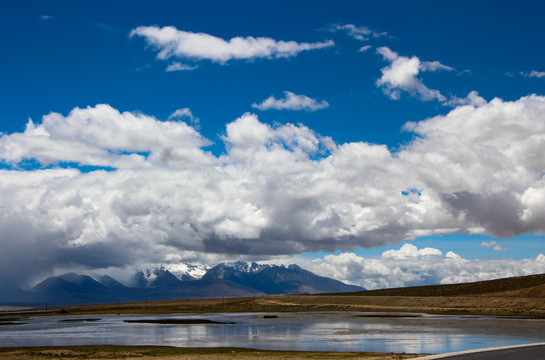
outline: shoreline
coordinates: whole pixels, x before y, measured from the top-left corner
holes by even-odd
[[[30,360],[61,359],[82,359],[91,360],[114,359],[127,359],[152,360],[156,359],[169,360],[181,359],[196,360],[204,359],[217,360],[228,358],[237,359],[261,359],[272,360],[289,359],[293,360],[308,359],[345,359],[396,360],[416,358],[423,354],[404,354],[361,352],[331,352],[309,351],[285,351],[261,350],[245,348],[204,348],[157,346],[124,346],[104,345],[102,346],[62,346],[40,347],[26,347],[0,348],[0,359],[7,360],[17,360],[22,358]]]
[[[502,316],[516,318],[522,318],[545,319],[545,298],[506,298],[484,297],[427,297],[405,296],[365,296],[343,295],[268,295],[257,298],[225,298],[122,303],[98,304],[85,304],[44,308],[26,309],[18,311],[0,311],[0,318],[31,316],[60,315],[137,314],[196,313],[220,313],[224,312],[257,313],[281,312],[338,311],[370,312],[415,313],[439,315],[459,315]]]
[[[7,326],[17,322],[18,318],[52,315],[69,317],[92,315],[80,321],[88,321],[93,315],[110,314],[170,314],[243,313],[250,313],[333,312],[367,312],[374,316],[395,317],[419,314],[496,316],[514,318],[530,318],[541,319],[545,318],[545,299],[525,298],[449,297],[373,296],[337,295],[323,294],[325,295],[293,295],[265,296],[257,298],[226,298],[146,302],[134,303],[88,304],[50,308],[46,309],[28,309],[17,311],[0,311],[0,324]],[[78,359],[97,360],[108,359],[173,360],[177,359],[198,360],[204,359],[215,360],[229,358],[277,360],[284,359],[347,359],[351,358],[385,360],[395,360],[416,358],[430,354],[408,354],[353,352],[287,351],[262,350],[245,348],[202,348],[159,346],[90,346],[6,347],[0,347],[0,360],[12,360],[24,358],[29,360],[62,359]]]

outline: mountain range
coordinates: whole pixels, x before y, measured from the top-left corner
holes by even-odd
[[[27,291],[20,291],[5,300],[0,297],[0,302],[15,303],[62,305],[123,302],[226,297],[248,297],[272,294],[307,294],[349,292],[366,290],[358,286],[348,285],[333,279],[319,276],[296,265],[283,266],[240,262],[222,263],[211,268],[186,264],[166,267],[162,266],[138,271],[134,276],[131,286],[127,286],[107,275],[95,278],[87,275],[80,275],[73,273],[50,277],[46,279]]]

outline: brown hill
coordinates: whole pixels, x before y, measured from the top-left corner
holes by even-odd
[[[505,297],[528,298],[545,298],[545,273],[538,275],[534,275],[493,280],[458,284],[440,285],[422,286],[399,288],[372,290],[354,293],[350,293],[350,295],[365,296],[400,296],[423,297],[476,297]]]
[[[543,285],[539,285],[523,289],[518,290],[506,291],[493,294],[497,297],[507,297],[530,298],[545,298],[545,284],[541,284]]]

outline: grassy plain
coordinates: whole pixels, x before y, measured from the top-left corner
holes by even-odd
[[[179,313],[251,312],[294,312],[317,311],[354,311],[377,312],[401,312],[458,315],[482,315],[513,316],[535,318],[545,318],[545,298],[529,298],[471,297],[389,296],[329,295],[283,295],[279,296],[265,296],[258,298],[209,299],[186,301],[167,301],[148,303],[110,304],[88,305],[48,309],[48,314],[56,314],[63,313],[75,315],[87,315],[145,313],[150,314]],[[13,320],[14,316],[33,316],[46,315],[42,308],[28,312],[15,314],[11,313],[9,317]],[[3,316],[0,315],[0,324]]]

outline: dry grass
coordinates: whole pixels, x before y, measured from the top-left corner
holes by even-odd
[[[63,313],[75,315],[123,314],[138,313],[156,314],[163,313],[207,313],[230,312],[283,312],[306,311],[356,311],[379,312],[412,312],[436,314],[465,315],[486,315],[513,316],[537,318],[545,318],[545,298],[486,297],[482,296],[446,296],[442,297],[424,296],[365,296],[346,294],[342,295],[295,295],[265,296],[258,298],[209,299],[186,301],[174,301],[147,303],[119,304],[87,305],[53,309],[48,309],[48,314],[56,314]],[[42,309],[29,313],[25,313],[24,316],[35,316],[46,315]],[[0,316],[0,325],[4,316],[13,318],[8,320],[4,317],[5,325],[17,315],[12,313]]]
[[[259,300],[264,308],[276,309],[275,311],[309,311],[356,311],[379,312],[401,312],[458,315],[483,315],[512,316],[536,318],[545,318],[545,299],[497,298],[473,297],[411,297],[379,296],[373,297],[351,296],[305,296],[295,295],[291,296],[265,297]]]
[[[458,284],[423,286],[387,289],[374,290],[354,293],[346,293],[342,295],[374,296],[403,296],[426,297],[464,297],[473,296],[490,297],[545,298],[545,273],[538,275],[534,275],[493,280]]]

